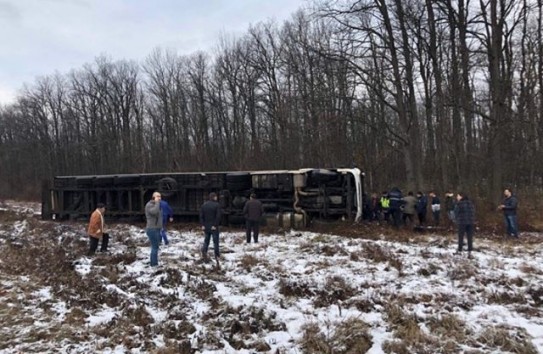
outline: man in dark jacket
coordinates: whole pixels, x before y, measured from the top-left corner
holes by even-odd
[[[418,200],[416,208],[419,221],[419,225],[422,226],[425,224],[426,220],[427,206],[427,202],[428,202],[427,198],[421,191],[417,192],[417,198]]]
[[[458,249],[456,253],[459,254],[462,252],[463,246],[464,235],[468,236],[467,237],[468,249],[468,257],[471,258],[471,252],[473,249],[473,239],[475,220],[475,209],[473,204],[469,198],[463,193],[458,193],[456,197],[457,201],[455,209],[455,219],[458,226]]]
[[[519,235],[518,235],[517,212],[516,213],[518,201],[516,197],[512,194],[512,190],[509,188],[504,189],[504,199],[501,205],[498,206],[498,209],[503,211],[504,217],[505,222],[508,236],[513,237],[518,239]]]
[[[217,201],[217,194],[213,192],[209,194],[209,200],[203,204],[200,210],[200,222],[205,235],[204,242],[202,248],[202,256],[206,261],[208,258],[207,254],[211,236],[213,237],[214,253],[217,262],[220,256],[219,245],[219,226],[221,218],[221,209],[219,204]]]
[[[401,207],[403,204],[403,196],[401,190],[397,187],[393,187],[388,194],[389,202],[389,211],[392,217],[393,226],[397,228],[400,226],[402,214]]]
[[[251,233],[253,233],[253,238],[255,243],[258,243],[259,229],[260,220],[263,214],[263,206],[262,202],[257,199],[255,193],[251,193],[250,200],[246,202],[243,211],[246,221],[246,237],[247,243],[251,243]]]

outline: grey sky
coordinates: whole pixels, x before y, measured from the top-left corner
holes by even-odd
[[[179,54],[189,54],[199,50],[210,50],[217,42],[222,33],[235,36],[243,35],[250,25],[271,19],[281,22],[305,4],[307,0],[114,0],[0,0],[0,90],[0,104],[10,103],[24,83],[32,83],[36,77],[52,74],[56,72],[66,73],[93,61],[95,57],[105,54],[115,59],[127,59],[142,60],[156,47],[175,49]]]

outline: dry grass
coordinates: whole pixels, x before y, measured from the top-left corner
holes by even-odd
[[[338,276],[327,277],[324,287],[316,292],[313,302],[315,307],[326,307],[332,304],[338,303],[346,300],[352,297],[357,293],[357,289],[349,284],[342,276]]]
[[[514,291],[503,291],[493,290],[485,293],[489,303],[504,304],[526,304],[528,301],[526,297],[522,293]]]
[[[531,265],[524,263],[520,265],[519,270],[527,274],[532,275],[539,275],[543,274],[543,270],[541,268],[537,268]]]
[[[327,333],[323,333],[317,323],[313,322],[308,323],[302,326],[303,335],[299,342],[304,353],[327,353],[350,354],[366,353],[372,346],[372,339],[368,331],[369,327],[366,323],[359,319],[355,318],[349,318],[337,324],[329,324]]]
[[[301,337],[280,348],[262,339],[269,333],[286,331],[287,325],[265,303],[256,302],[265,308],[242,306],[232,307],[217,289],[220,283],[231,286],[233,296],[243,296],[258,293],[260,282],[277,282],[280,295],[268,301],[289,311],[303,299],[302,315],[322,320],[323,308],[351,314],[355,311],[382,314],[392,339],[383,343],[382,349],[388,353],[468,353],[507,352],[532,354],[536,352],[526,331],[510,327],[493,327],[476,334],[454,313],[490,303],[503,304],[532,323],[542,316],[543,288],[533,281],[543,272],[531,264],[526,253],[519,269],[527,275],[518,277],[501,276],[511,265],[509,259],[493,258],[488,274],[483,259],[469,261],[462,257],[452,257],[430,247],[420,247],[415,264],[408,264],[407,247],[359,240],[375,238],[410,242],[408,232],[355,235],[346,244],[328,235],[317,235],[295,241],[306,266],[303,271],[294,272],[284,259],[257,258],[257,254],[267,250],[254,247],[250,254],[238,253],[232,262],[225,261],[226,271],[219,272],[191,260],[189,256],[174,261],[175,266],[164,267],[145,275],[151,277],[153,286],[126,271],[128,264],[136,263],[136,268],[141,267],[137,247],[146,243],[129,235],[115,239],[126,247],[122,253],[93,257],[91,272],[83,276],[74,270],[88,262],[81,258],[88,246],[85,238],[58,236],[69,235],[74,226],[55,223],[44,223],[30,219],[25,237],[11,238],[0,236],[0,272],[5,285],[0,291],[0,337],[0,351],[15,347],[24,341],[24,352],[40,352],[39,344],[55,342],[70,343],[72,349],[83,343],[97,351],[110,351],[118,344],[126,350],[161,354],[178,353],[193,353],[204,348],[224,352],[226,342],[237,351],[285,353],[295,350],[311,353],[366,353],[372,345],[369,326],[360,319],[349,317],[343,321],[326,323],[310,322],[302,327]],[[433,277],[422,281],[427,285],[443,286],[443,272],[453,281],[465,281],[453,292],[437,293],[399,289],[412,277]],[[111,320],[96,326],[88,326],[88,316],[99,315],[104,303],[117,313]],[[360,269],[365,278],[358,284],[349,276],[326,276],[328,266],[351,271]],[[232,273],[252,272],[257,282],[242,285]],[[204,311],[196,320],[187,299],[204,303]],[[395,283],[396,273],[387,273],[386,284],[380,276],[383,268],[410,276]],[[68,311],[60,321],[54,306],[64,302]],[[415,241],[439,247],[435,240],[418,234]],[[155,320],[151,314],[156,308],[165,312],[166,320]],[[158,349],[152,338],[158,334],[163,335],[164,346]],[[38,302],[45,286],[54,298]],[[522,253],[511,244],[500,243],[517,257]],[[416,304],[425,315],[417,316],[408,311]],[[477,325],[495,320],[492,314],[477,320]],[[3,217],[20,222],[22,216],[14,213]],[[26,339],[13,334],[29,327]],[[190,336],[196,339],[195,349],[191,348]],[[5,231],[13,226],[7,224],[1,226]],[[423,266],[417,270],[416,265],[422,259]],[[36,320],[47,325],[36,325]]]
[[[466,323],[460,319],[455,315],[446,313],[441,315],[432,317],[427,320],[427,325],[433,335],[440,337],[440,339],[447,339],[452,340],[456,343],[464,343],[469,335],[471,335],[470,331],[467,327]]]
[[[285,297],[308,298],[312,297],[315,294],[316,290],[314,287],[304,282],[295,280],[296,279],[281,278],[279,281],[279,293]]]
[[[364,258],[372,260],[378,263],[383,263],[388,262],[389,266],[396,269],[401,277],[402,273],[403,267],[403,263],[400,258],[396,257],[393,253],[376,244],[365,243],[363,252]]]
[[[447,274],[450,280],[454,282],[455,281],[461,281],[476,277],[479,273],[478,267],[472,263],[465,259],[459,259],[456,263],[452,264],[448,270],[447,269]]]
[[[442,270],[439,266],[432,262],[431,262],[420,268],[416,273],[425,277],[428,277],[432,275],[436,275],[438,272]]]
[[[245,254],[239,261],[239,266],[248,272],[250,272],[252,268],[259,264],[259,262],[258,258],[257,258],[251,254]]]
[[[498,326],[496,327],[489,327],[477,336],[477,341],[484,345],[486,349],[503,351],[521,354],[538,354],[537,350],[530,341],[530,337],[525,329],[505,326]]]
[[[543,307],[543,286],[530,286],[526,292],[532,299],[533,303],[536,307],[541,308],[542,305]]]
[[[392,353],[399,348],[403,348],[401,352],[418,352],[431,352],[431,348],[436,344],[436,341],[422,330],[419,325],[420,320],[413,314],[408,313],[401,308],[402,304],[398,302],[396,302],[385,305],[385,319],[391,326],[395,334],[396,340],[391,342],[385,342],[383,346],[383,350],[388,353]]]

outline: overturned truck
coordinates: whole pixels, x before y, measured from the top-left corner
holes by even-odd
[[[109,219],[138,221],[144,219],[144,207],[154,191],[159,191],[172,208],[176,220],[197,221],[200,207],[210,192],[217,192],[223,212],[223,225],[244,223],[243,208],[251,193],[255,193],[264,206],[266,223],[282,227],[306,227],[311,221],[341,219],[359,220],[362,215],[363,176],[358,168],[346,169],[337,169],[309,169],[237,172],[194,172],[74,176],[56,176],[52,183],[44,184],[42,202],[42,217],[46,219],[67,220],[87,219],[98,203],[107,204],[107,215]]]

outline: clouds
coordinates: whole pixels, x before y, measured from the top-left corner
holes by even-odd
[[[25,82],[32,82],[36,77],[52,74],[56,71],[64,73],[81,67],[100,55],[106,54],[115,59],[127,59],[142,60],[156,47],[173,49],[179,53],[187,54],[200,50],[208,50],[218,41],[220,32],[241,36],[251,24],[273,18],[281,21],[287,18],[303,4],[304,0],[203,0],[197,1],[177,0],[111,0],[105,1],[89,0],[0,0],[0,25],[10,30],[0,32],[0,90],[14,93]],[[5,94],[0,94],[0,103],[6,103]]]

